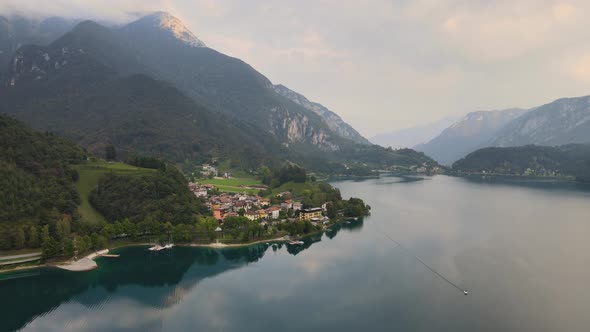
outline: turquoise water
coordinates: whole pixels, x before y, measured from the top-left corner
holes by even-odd
[[[151,253],[144,246],[119,249],[120,258],[99,260],[100,269],[82,274],[50,269],[1,276],[0,331],[57,331],[359,331],[589,331],[590,287],[590,190],[579,185],[555,182],[485,181],[438,176],[421,181],[406,181],[394,177],[359,181],[335,182],[345,195],[362,196],[373,208],[371,216],[307,239],[302,247],[259,245],[235,249],[174,248],[170,251]],[[469,289],[469,297],[417,261],[415,256],[460,288]]]

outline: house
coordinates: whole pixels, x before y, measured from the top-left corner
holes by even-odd
[[[280,214],[281,208],[277,206],[272,206],[267,209],[269,215],[271,219],[278,219]]]
[[[282,192],[278,194],[277,193],[277,197],[281,198],[285,197],[289,197],[291,196],[291,192],[287,191],[283,192]]]
[[[293,206],[293,204],[291,200],[286,200],[282,203],[281,204],[281,208],[285,210],[291,209]]]
[[[201,175],[206,177],[209,176],[216,176],[218,175],[218,171],[217,168],[208,164],[203,164],[202,167]]]
[[[253,221],[259,219],[259,213],[255,211],[246,211],[244,215],[246,218]]]
[[[300,221],[307,220],[317,219],[322,218],[322,208],[320,207],[315,207],[317,208],[303,209],[300,212],[299,219]]]
[[[196,197],[207,197],[208,193],[206,189],[204,188],[200,188],[194,191],[193,192]]]
[[[223,218],[223,210],[220,208],[214,208],[213,211],[213,215],[216,220],[222,220]]]
[[[242,209],[247,210],[249,208],[245,201],[238,201],[234,203],[233,209],[235,212],[239,212]]]
[[[262,209],[258,210],[259,219],[264,219],[268,218],[268,214],[266,210]]]
[[[270,200],[268,199],[261,199],[260,201],[260,205],[263,207],[267,207],[270,206]]]
[[[294,202],[292,205],[292,207],[294,211],[298,211],[302,209],[303,205],[302,203],[298,202]]]
[[[321,207],[323,211],[327,211],[327,203],[323,203]]]

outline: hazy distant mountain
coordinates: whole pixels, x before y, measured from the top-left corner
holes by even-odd
[[[442,164],[449,165],[473,151],[486,146],[494,135],[501,129],[510,122],[525,113],[527,110],[514,108],[510,109],[493,111],[481,111],[469,113],[463,118],[446,129],[438,136],[424,144],[416,145],[416,150],[421,151],[430,156]]]
[[[402,129],[396,131],[380,134],[370,138],[370,141],[385,147],[400,148],[412,148],[419,144],[427,142],[441,133],[444,129],[448,127],[456,121],[458,117],[449,116],[428,124]]]
[[[490,146],[516,146],[532,144],[553,146],[574,143],[590,143],[590,96],[583,97],[569,98],[563,98],[536,108],[519,118],[513,121],[500,131],[495,134],[490,143]]]
[[[74,26],[75,21],[56,17],[53,17],[41,20],[33,19],[20,16],[0,16],[0,68],[4,69],[10,61],[15,51],[23,45],[27,44],[46,45],[60,37]]]
[[[321,104],[309,101],[306,97],[280,84],[278,85],[274,85],[274,90],[280,95],[317,114],[321,117],[331,130],[340,136],[361,144],[371,144],[367,139],[362,136],[351,126],[342,120],[342,118]]]

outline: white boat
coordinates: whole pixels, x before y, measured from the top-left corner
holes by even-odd
[[[467,290],[463,290],[464,295],[468,295],[468,291]]]
[[[159,251],[164,249],[166,248],[159,245],[155,245],[155,246],[148,248],[148,250],[153,251]]]
[[[170,249],[175,245],[171,243],[167,244],[162,248],[165,249]]]
[[[302,241],[289,241],[288,244],[295,245],[302,245],[305,243]]]

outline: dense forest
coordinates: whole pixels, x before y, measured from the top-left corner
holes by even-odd
[[[295,165],[285,165],[281,167],[273,167],[263,166],[259,171],[259,177],[262,183],[273,188],[275,188],[283,184],[288,182],[303,183],[307,181],[307,177],[305,169]]]
[[[499,148],[495,147],[480,149],[453,164],[453,171],[460,173],[480,173],[537,176],[573,176],[579,181],[590,181],[590,145],[578,144],[571,144],[555,147],[528,145],[527,146]]]
[[[206,206],[190,192],[187,186],[187,181],[179,171],[174,166],[168,166],[150,175],[137,176],[127,175],[106,174],[99,180],[97,188],[91,192],[89,199],[91,204],[110,222],[121,221],[128,218],[133,224],[146,220],[155,220],[177,224],[185,224],[194,223],[198,213],[206,213]]]
[[[81,148],[49,133],[38,133],[13,119],[0,115],[0,184],[2,191],[0,198],[0,249],[22,248],[26,246],[39,247],[42,228],[46,227],[53,233],[57,232],[58,222],[65,220],[70,221],[76,218],[76,209],[81,200],[74,186],[78,173],[69,165],[79,163],[86,159],[86,152]]]

